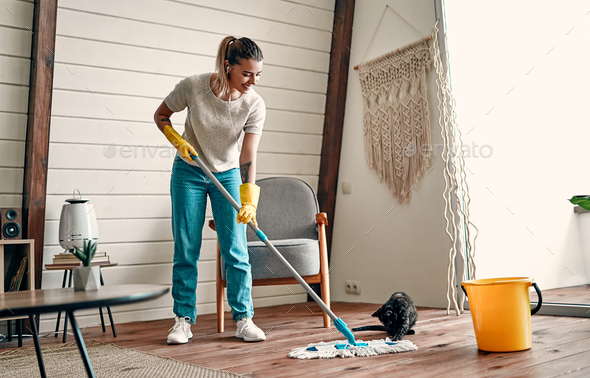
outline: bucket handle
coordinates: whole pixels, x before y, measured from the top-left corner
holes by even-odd
[[[535,315],[541,308],[543,302],[542,299],[542,295],[540,290],[535,281],[534,283],[533,281],[532,285],[534,288],[538,296],[538,301],[537,306],[533,309],[531,311],[531,315]]]
[[[542,294],[536,282],[533,282],[532,285],[534,288],[537,294],[538,298],[538,302],[536,307],[531,310],[531,315],[535,315],[541,308],[543,302],[542,299]],[[465,295],[465,297],[468,297],[465,289],[463,285],[461,285],[461,287]]]

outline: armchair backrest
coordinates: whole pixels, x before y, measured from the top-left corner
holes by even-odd
[[[257,224],[270,240],[295,239],[304,238],[318,240],[318,235],[316,223],[316,215],[319,211],[319,207],[315,193],[307,183],[299,179],[287,177],[273,177],[257,180],[256,183],[261,189],[259,202],[257,210]],[[247,241],[260,241],[248,226],[247,235]]]

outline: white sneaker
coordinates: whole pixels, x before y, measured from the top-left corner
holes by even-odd
[[[191,324],[189,323],[190,317],[181,317],[177,316],[175,319],[175,325],[170,329],[171,331],[167,338],[167,344],[184,344],[189,342],[187,341],[193,337],[191,330]]]
[[[235,335],[235,337],[242,339],[247,342],[262,341],[266,340],[266,337],[263,331],[253,323],[252,318],[244,318],[236,322],[237,328]]]

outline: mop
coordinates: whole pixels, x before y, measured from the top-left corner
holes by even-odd
[[[391,353],[396,353],[417,350],[417,346],[407,340],[393,342],[388,338],[381,340],[364,342],[360,340],[357,341],[352,333],[342,319],[337,317],[303,279],[299,274],[268,239],[264,233],[255,225],[252,220],[248,224],[258,237],[276,256],[288,269],[300,284],[304,287],[306,291],[322,309],[333,321],[337,329],[345,336],[347,340],[328,342],[323,342],[310,344],[306,347],[293,349],[289,354],[290,358],[306,359],[344,357],[352,357],[356,356],[363,357]],[[241,207],[217,179],[199,157],[190,153],[192,158],[235,209],[239,212]]]

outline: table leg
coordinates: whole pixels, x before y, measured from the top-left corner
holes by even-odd
[[[23,330],[22,327],[23,323],[23,319],[17,319],[16,323],[18,338],[18,347],[22,347],[22,334]]]
[[[55,337],[57,337],[59,329],[60,322],[61,316],[61,311],[59,311],[57,316],[57,320],[55,332]],[[64,274],[62,282],[62,288],[65,288],[66,281],[67,275],[67,270],[64,270]]]
[[[105,324],[102,309],[102,307],[99,307],[99,312],[101,323],[103,333],[106,332]]]
[[[105,324],[102,309],[102,307],[99,307],[99,311],[101,323],[103,333],[106,332]],[[102,273],[99,269],[100,275],[100,277],[101,285],[104,286],[104,282],[102,278]],[[99,268],[100,270],[100,267]]]
[[[64,319],[64,324],[63,341],[61,342],[66,343],[67,336],[67,332],[68,318],[67,314],[65,314]],[[69,275],[68,287],[70,288],[72,285],[72,277],[73,275],[72,270],[69,270]],[[67,273],[68,271],[68,270],[66,271]]]
[[[114,338],[115,337],[117,336],[116,332],[115,325],[112,315],[111,311],[110,306],[107,306],[107,310],[113,334]]]
[[[29,318],[32,329],[34,342],[35,346],[40,373],[42,378],[46,378],[46,374],[43,360],[41,352],[41,349],[38,337],[38,333],[36,323],[33,314],[29,314]]]
[[[74,316],[73,311],[67,311],[67,314],[70,320],[71,326],[73,330],[76,341],[81,354],[82,359],[83,359],[86,370],[88,377],[94,378],[95,377],[88,355],[84,342],[83,338]]]
[[[115,325],[112,315],[111,311],[110,306],[106,306],[113,334],[114,338],[115,337],[117,336],[116,332]],[[104,282],[102,274],[102,271],[100,271],[100,281],[102,286],[104,286]],[[104,321],[103,324],[103,332],[105,332],[104,325]],[[101,312],[101,321],[102,319],[102,310],[100,310]]]
[[[11,320],[7,320],[7,325],[8,329],[7,336],[7,341],[10,342],[12,341],[12,322]]]

